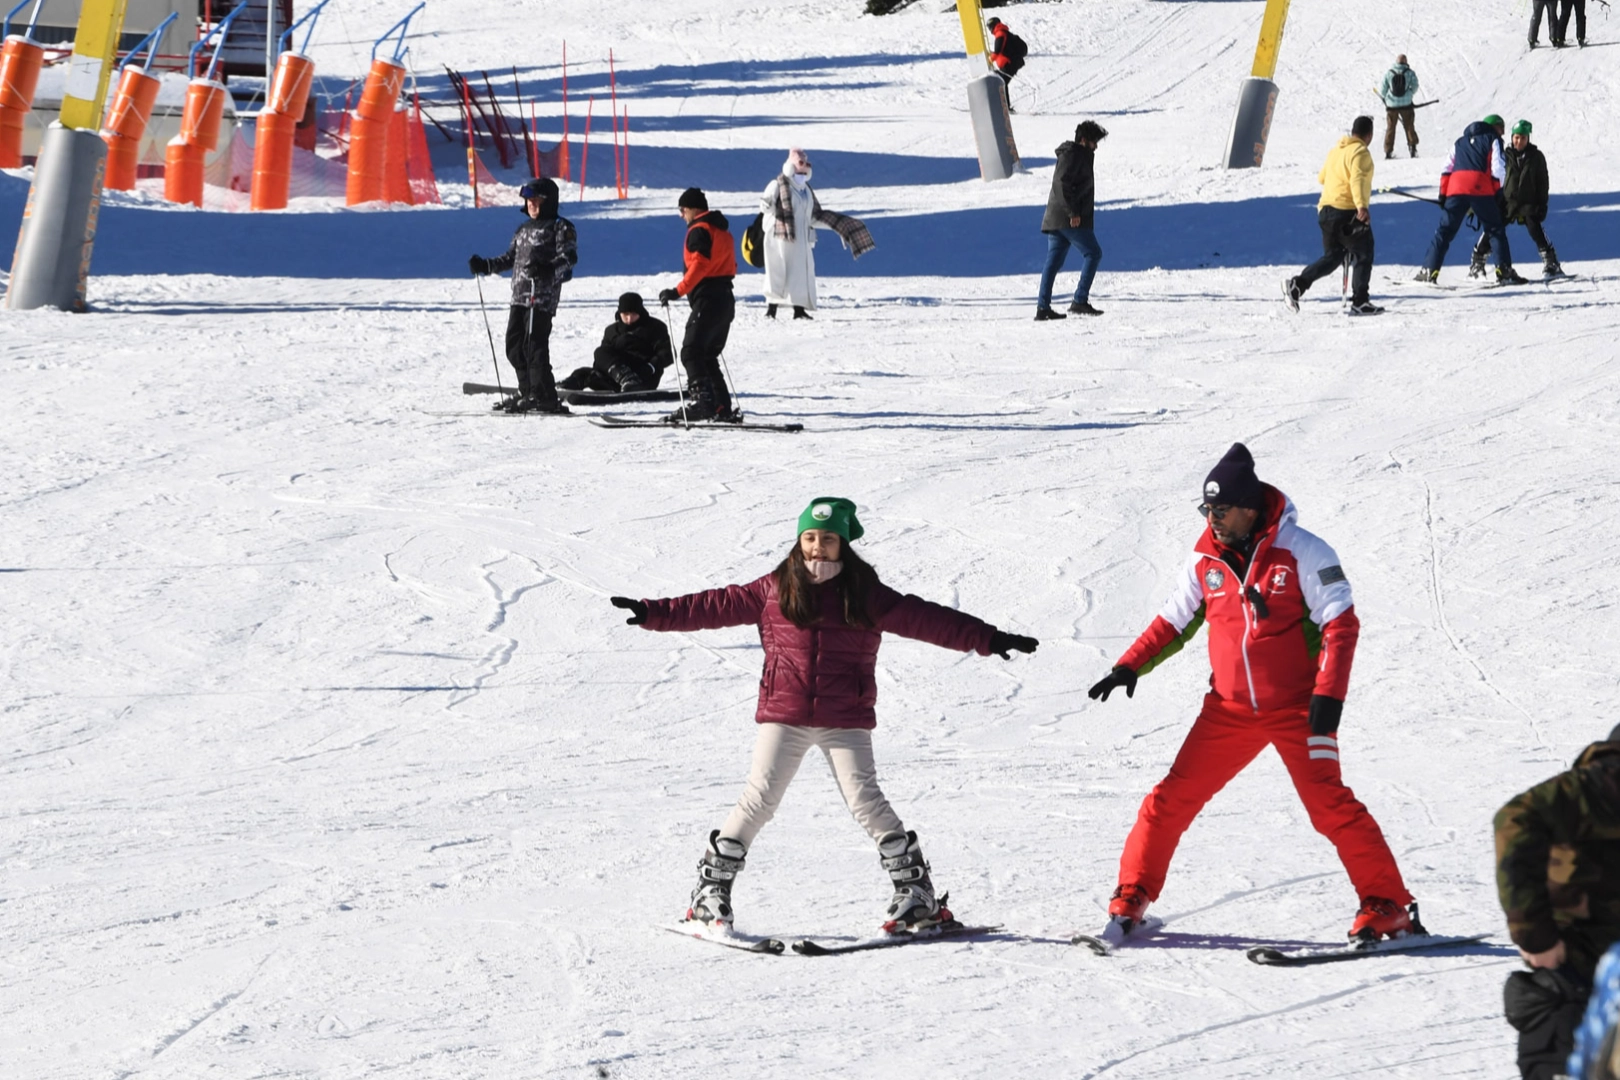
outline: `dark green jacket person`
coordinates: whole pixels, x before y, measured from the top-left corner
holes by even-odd
[[[1608,947],[1620,938],[1620,730],[1618,726],[1606,740],[1586,747],[1569,770],[1535,786],[1509,801],[1495,816],[1498,892],[1513,942],[1527,955],[1545,954],[1562,943],[1566,952],[1565,963],[1590,983],[1597,961]]]

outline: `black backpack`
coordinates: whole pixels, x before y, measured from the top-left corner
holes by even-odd
[[[1027,57],[1028,47],[1024,40],[1009,30],[1005,36],[1005,40],[1001,47],[1002,55],[1011,60],[1021,62]]]
[[[759,268],[764,267],[764,252],[763,211],[755,217],[744,230],[741,245],[741,251],[746,264]]]
[[[1394,70],[1391,81],[1391,90],[1392,96],[1399,97],[1405,96],[1407,91],[1407,83],[1406,72],[1403,70]]]

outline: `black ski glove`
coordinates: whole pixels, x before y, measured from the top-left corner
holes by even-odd
[[[1115,667],[1109,675],[1092,686],[1088,692],[1090,699],[1106,701],[1113,690],[1123,687],[1127,697],[1133,697],[1138,677],[1134,671],[1123,665]]]
[[[1309,723],[1312,736],[1320,736],[1334,735],[1339,727],[1344,701],[1319,694],[1313,694],[1310,700],[1309,711]]]
[[[660,291],[658,298],[661,304],[666,305],[679,299],[679,294],[677,290],[673,288],[667,288]]]
[[[1010,651],[1014,650],[1025,653],[1034,653],[1039,645],[1036,638],[995,630],[990,643],[990,651],[1005,660],[1011,660]]]
[[[490,273],[489,261],[485,258],[475,254],[469,258],[468,263],[471,273],[475,276],[484,276]]]
[[[633,615],[625,620],[627,625],[639,625],[645,623],[649,613],[647,605],[642,601],[620,596],[610,597],[610,602],[613,606],[631,611]]]

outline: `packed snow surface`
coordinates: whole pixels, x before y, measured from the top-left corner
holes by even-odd
[[[15,1077],[1072,1077],[1512,1076],[1499,986],[1517,962],[1495,904],[1490,816],[1507,797],[1560,769],[1615,722],[1620,417],[1615,26],[1595,7],[1587,50],[1525,52],[1522,12],[1452,1],[1294,4],[1276,78],[1283,90],[1264,169],[1217,168],[1262,3],[1027,3],[999,11],[1033,49],[1012,91],[1027,175],[984,185],[972,157],[958,22],[935,0],[878,20],[840,3],[549,3],[536,10],[464,0],[423,11],[410,58],[420,74],[517,65],[556,115],[562,39],[570,43],[572,110],[596,94],[591,187],[565,194],[582,250],[552,337],[558,374],[585,363],[622,290],[671,286],[680,265],[675,193],[695,182],[741,227],[790,144],[810,152],[823,204],[867,220],[880,248],[857,264],[823,233],[821,306],[813,322],[764,320],[757,276],[745,273],[727,360],[750,415],[805,423],[803,435],[596,429],[583,419],[493,418],[459,384],[496,377],[466,255],[501,251],[517,218],[510,209],[231,215],[110,201],[98,241],[89,315],[8,312],[0,325],[4,770],[0,783],[0,1057]],[[800,508],[822,494],[859,502],[865,553],[889,583],[1042,641],[1008,663],[890,638],[879,661],[877,750],[883,784],[963,920],[1005,924],[1004,935],[844,957],[746,956],[658,931],[683,912],[697,857],[746,777],[761,651],[751,629],[655,636],[624,624],[609,595],[664,596],[756,578],[786,553]],[[1156,912],[1167,924],[1150,945],[1103,959],[1066,941],[1101,925],[1124,835],[1190,725],[1208,674],[1201,641],[1105,705],[1084,694],[1156,612],[1202,523],[1192,510],[1205,471],[1237,439],[1343,558],[1363,628],[1341,735],[1345,777],[1380,822],[1434,931],[1497,936],[1461,952],[1286,971],[1249,964],[1244,946],[1340,939],[1358,900],[1269,752],[1217,797],[1187,834]],[[1486,111],[1533,119],[1556,193],[1547,229],[1576,280],[1544,289],[1435,291],[1404,286],[1434,224],[1431,206],[1376,198],[1378,319],[1346,320],[1326,279],[1290,314],[1277,282],[1315,255],[1316,168],[1399,51],[1422,76],[1421,157],[1378,162],[1377,182],[1430,194],[1451,139]],[[871,846],[812,757],[737,881],[740,930],[848,941],[875,929],[890,891]],[[1031,322],[1053,148],[1086,116],[1111,129],[1098,160],[1101,319]],[[348,0],[331,8],[314,51],[326,77],[351,78],[401,4]],[[613,201],[603,124],[608,47],[632,121],[632,198]],[[484,283],[499,340],[505,282]],[[1464,281],[1465,231],[1441,280]],[[1512,229],[1520,269],[1538,268],[1524,231]],[[26,181],[1,192],[16,220]]]

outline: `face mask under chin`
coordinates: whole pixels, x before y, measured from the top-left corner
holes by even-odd
[[[842,571],[842,561],[806,560],[805,565],[810,576],[816,584],[823,584],[835,578]]]

